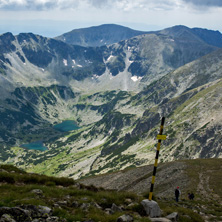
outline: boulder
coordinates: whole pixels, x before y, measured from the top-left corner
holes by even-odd
[[[7,214],[11,216],[15,221],[20,222],[31,222],[30,214],[29,212],[25,210],[20,208],[21,207],[11,207],[13,208],[5,207],[0,207],[0,217],[1,217],[5,214]]]
[[[52,213],[52,212],[51,208],[47,207],[48,206],[44,206],[38,205],[40,206],[30,205],[23,205],[19,207],[25,210],[24,211],[30,216],[30,217],[34,219],[35,218],[45,218],[49,217]]]
[[[49,217],[47,216],[52,214],[52,209],[46,206],[43,206],[39,205],[38,207],[38,211],[41,213],[42,217]]]
[[[144,209],[146,212],[146,214],[152,218],[155,217],[160,217],[161,215],[161,211],[158,204],[156,204],[158,203],[152,200],[151,201],[147,199],[144,200],[142,200],[141,204],[143,205]]]
[[[120,216],[117,220],[117,222],[133,222],[134,220],[132,216],[130,215],[125,214],[125,215]]]
[[[52,211],[50,207],[44,206],[38,205],[40,206],[30,205],[22,205],[18,207],[11,207],[13,208],[7,207],[0,207],[0,222],[66,222],[66,220],[53,216],[52,215]]]
[[[3,214],[0,219],[0,222],[16,222],[11,216],[7,214]]]

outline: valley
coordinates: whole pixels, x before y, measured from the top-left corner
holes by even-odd
[[[222,34],[204,29],[193,29],[183,26],[177,26],[156,32],[139,33],[133,32],[123,39],[119,38],[120,30],[125,33],[127,29],[113,26],[116,31],[114,39],[108,35],[100,37],[111,44],[95,45],[102,41],[87,40],[89,44],[64,42],[59,38],[51,39],[29,33],[24,33],[14,36],[10,33],[6,33],[0,36],[0,91],[1,95],[0,104],[0,163],[12,164],[29,172],[44,174],[50,176],[63,176],[77,179],[104,173],[109,173],[129,168],[140,167],[154,162],[157,137],[161,116],[166,116],[166,125],[163,133],[167,135],[167,140],[163,142],[159,162],[164,163],[182,159],[213,158],[222,158],[221,146],[222,140],[221,128],[222,96]],[[34,150],[21,148],[22,144],[29,144],[40,140],[47,149],[41,150]],[[61,127],[60,123],[72,123],[71,128],[59,130],[54,125]],[[114,28],[109,26],[96,27],[102,29]]]

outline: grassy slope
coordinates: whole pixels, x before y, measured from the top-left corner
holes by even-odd
[[[140,204],[141,200],[146,198],[147,194],[139,195],[131,192],[121,191],[111,191],[96,188],[93,186],[80,185],[71,179],[65,178],[59,178],[43,176],[35,174],[29,174],[10,165],[2,165],[0,168],[0,191],[1,195],[0,206],[7,206],[9,207],[18,206],[22,204],[30,204],[47,206],[53,209],[53,215],[65,218],[68,222],[75,221],[83,221],[91,219],[92,221],[111,222],[116,221],[118,217],[124,214],[129,214],[133,216],[135,221],[141,221],[145,222],[151,221],[144,214],[143,210]],[[198,194],[193,202],[184,199],[177,204],[174,200],[165,198],[155,198],[163,211],[163,217],[175,211],[179,212],[179,222],[190,221],[202,222],[205,220],[198,214],[201,209],[203,213],[211,214],[211,221],[218,221],[218,218],[221,216],[219,204],[214,202],[214,204],[209,205],[210,209],[208,207],[208,203],[203,198]],[[221,167],[221,160],[216,160],[213,165],[211,160],[205,160],[204,165],[202,160],[193,160],[188,163],[194,170],[188,169],[188,173],[192,181],[197,181],[195,173],[198,173],[198,169],[202,168],[203,170],[208,169],[217,172],[218,163]],[[110,215],[105,212],[105,208],[110,208],[113,203],[123,208],[123,212],[117,212]],[[212,180],[212,186],[220,186],[220,177],[216,180]],[[43,191],[42,195],[38,195],[32,192],[33,189],[39,189]],[[91,205],[88,210],[84,210],[83,203]],[[103,209],[97,209],[93,203],[97,203]],[[203,211],[201,207],[203,204],[205,211]],[[77,205],[73,205],[73,202],[78,203]],[[217,192],[214,193],[222,195]],[[130,201],[133,203],[129,205]]]

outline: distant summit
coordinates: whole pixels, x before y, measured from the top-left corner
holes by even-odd
[[[69,32],[54,38],[57,40],[60,40],[66,43],[74,45],[78,45],[86,47],[91,46],[89,47],[94,47],[113,44],[133,37],[136,36],[148,33],[150,32],[146,32],[134,30],[120,25],[110,24],[105,24],[103,25],[90,27],[88,28],[75,29]]]
[[[188,37],[189,38],[191,39],[191,42],[195,37],[196,41],[198,39],[210,45],[218,47],[222,47],[222,34],[218,31],[211,30],[199,28],[189,28],[185,26],[179,25],[168,28],[167,28],[157,32],[158,33],[174,37],[179,38],[182,36],[185,36],[185,32],[186,34],[186,42]]]

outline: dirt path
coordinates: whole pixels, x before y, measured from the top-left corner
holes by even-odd
[[[214,193],[213,189],[211,189],[209,184],[210,176],[209,176],[211,172],[212,171],[205,171],[204,174],[202,168],[201,171],[199,174],[199,183],[197,188],[197,192],[201,195],[206,199],[211,199],[209,200],[215,201],[215,200],[220,202],[221,205],[222,203],[220,197],[215,193]]]
[[[207,206],[203,206],[205,205],[199,206],[200,213],[202,211],[204,212],[208,207],[208,209],[213,208],[215,203],[220,203],[218,204],[222,205],[222,202],[220,196],[217,195],[210,187],[209,180],[210,182],[210,173],[213,171],[204,171],[202,167],[200,174],[199,172],[199,183],[197,187],[197,192],[201,197],[202,201],[204,198],[206,201],[206,205],[209,205]],[[205,222],[216,221],[218,222],[218,220],[213,220],[215,219],[212,214],[201,213],[201,215],[203,218]],[[222,222],[222,218],[220,221]]]

